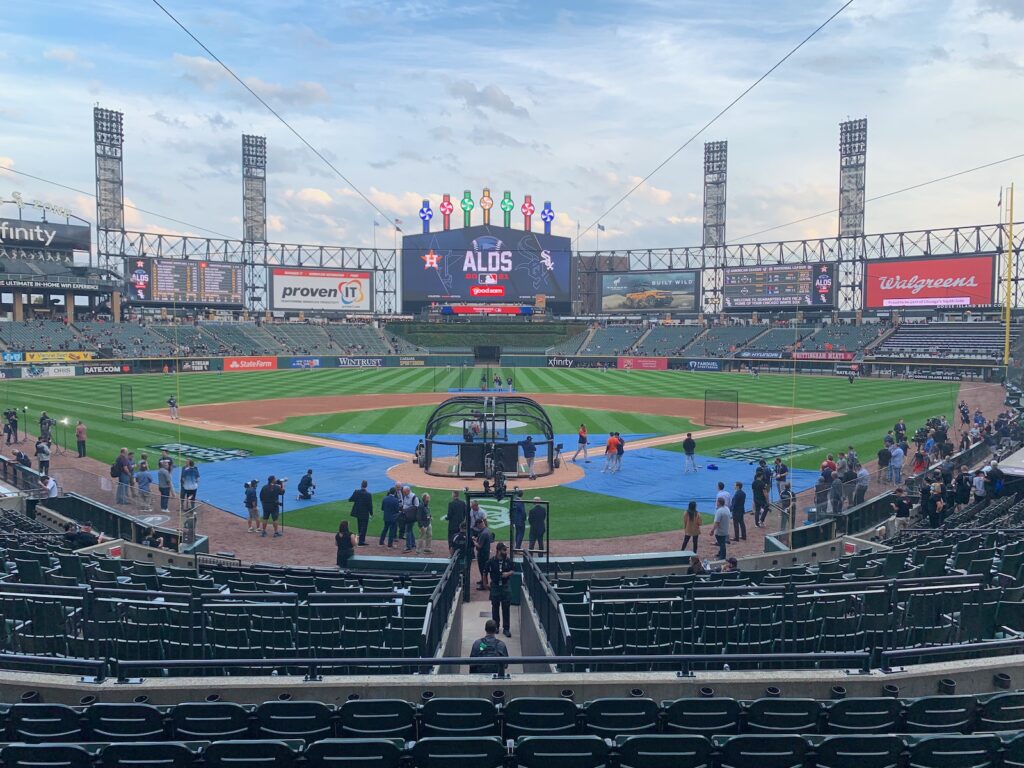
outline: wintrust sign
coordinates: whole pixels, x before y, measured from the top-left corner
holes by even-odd
[[[372,311],[372,272],[276,267],[270,270],[271,309],[279,311],[366,312]]]
[[[941,257],[868,262],[865,266],[865,308],[978,306],[992,304],[995,279],[995,260],[993,255]]]
[[[224,360],[224,370],[228,372],[241,372],[267,370],[273,370],[277,369],[278,365],[277,357],[271,356],[248,356],[244,357],[226,357]]]

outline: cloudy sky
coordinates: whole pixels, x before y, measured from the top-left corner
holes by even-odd
[[[420,200],[473,189],[553,201],[556,233],[570,235],[591,225],[608,207],[841,5],[841,0],[660,0],[488,3],[459,0],[166,0],[167,7],[330,160],[390,218],[400,218],[414,231]],[[835,234],[835,213],[750,238],[750,234],[836,207],[838,198],[838,123],[847,118],[869,118],[867,188],[871,196],[1024,152],[1020,128],[1024,121],[1024,0],[855,0],[852,6],[605,219],[601,248],[681,246],[700,244],[702,141],[729,140],[728,239],[736,241],[808,238]],[[36,0],[6,5],[0,40],[0,164],[84,190],[94,189],[91,107],[96,104],[125,112],[126,198],[135,205],[189,222],[191,227],[128,211],[128,227],[173,232],[241,234],[240,133],[267,136],[269,240],[347,245],[390,244],[389,229],[373,227],[375,212],[236,83],[149,0]],[[867,205],[868,232],[994,222],[1000,185],[1024,178],[1024,159]],[[87,197],[0,172],[0,196],[13,190],[75,208],[92,221],[95,204]],[[593,230],[579,244],[593,248]]]

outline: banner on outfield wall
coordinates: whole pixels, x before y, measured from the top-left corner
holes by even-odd
[[[77,362],[86,361],[94,359],[94,352],[90,351],[28,351],[23,354],[25,362],[33,363],[40,362],[46,363],[53,362]]]
[[[132,373],[132,366],[127,363],[105,363],[101,364],[93,364],[80,366],[81,373],[84,375],[113,375],[128,374]]]
[[[425,366],[427,362],[425,358],[419,357],[402,356],[398,358],[398,367],[420,367]]]
[[[737,358],[748,359],[763,359],[767,360],[772,359],[781,359],[788,357],[788,353],[780,351],[749,350],[747,351],[742,351],[737,354]]]
[[[617,358],[617,368],[623,370],[668,370],[668,360],[664,357],[625,357],[621,356]]]
[[[22,362],[24,358],[23,352],[19,351],[4,351],[2,354],[2,358],[3,362]]]
[[[7,368],[5,369],[0,369],[0,380],[10,379],[21,378],[21,369],[17,368]]]
[[[723,361],[714,359],[695,359],[686,361],[685,366],[685,370],[694,371],[719,372],[724,371]]]
[[[847,376],[851,374],[856,375],[860,375],[861,365],[856,363],[851,364],[845,363],[836,363],[833,370],[836,375]]]
[[[571,368],[575,366],[575,359],[571,357],[549,357],[547,360],[547,367],[560,368]]]
[[[874,309],[909,307],[940,307],[988,305],[993,303],[993,293],[996,283],[995,254],[936,257],[904,258],[885,260],[868,260],[864,266],[864,309]]]
[[[338,357],[338,366],[344,368],[369,368],[384,367],[386,364],[384,358],[344,357]]]
[[[792,353],[792,358],[796,360],[844,361],[849,361],[854,359],[856,353],[847,351],[805,351],[801,352],[797,351]]]
[[[276,370],[278,367],[278,361],[276,356],[244,356],[240,357],[224,357],[224,370],[227,372],[242,372],[268,370]]]
[[[909,373],[909,379],[921,380],[944,381],[957,382],[963,380],[963,375],[958,373],[949,373],[941,371],[920,371]]]
[[[324,367],[323,361],[317,357],[293,357],[289,358],[282,358],[283,361],[287,361],[287,367],[299,369],[312,369]]]
[[[30,378],[55,378],[72,377],[76,375],[76,368],[72,365],[60,365],[46,366],[30,365],[24,369],[24,376]]]
[[[180,367],[183,372],[207,372],[213,370],[217,370],[217,361],[209,359],[186,359],[181,362]]]

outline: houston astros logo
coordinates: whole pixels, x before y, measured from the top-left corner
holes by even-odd
[[[425,263],[424,269],[439,269],[439,255],[434,253],[432,249],[427,253],[420,257]]]

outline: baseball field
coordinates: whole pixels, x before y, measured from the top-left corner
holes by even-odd
[[[885,433],[899,416],[912,428],[941,413],[951,418],[961,395],[971,402],[970,385],[957,383],[815,376],[723,374],[667,371],[563,370],[536,368],[498,371],[502,377],[514,375],[517,393],[535,397],[547,410],[567,459],[575,452],[577,427],[584,422],[591,432],[590,464],[579,463],[570,481],[554,487],[527,487],[527,497],[541,496],[560,512],[550,534],[555,539],[602,539],[679,529],[679,512],[694,498],[702,512],[711,512],[716,482],[751,481],[753,460],[780,454],[793,468],[796,491],[811,486],[824,454],[854,446],[862,458],[873,458]],[[274,474],[295,480],[309,468],[314,469],[318,492],[311,502],[288,501],[287,526],[334,532],[348,513],[347,495],[365,478],[377,498],[399,478],[411,483],[419,493],[430,492],[435,516],[442,515],[452,492],[411,464],[411,455],[431,410],[458,384],[459,372],[440,369],[324,369],[311,370],[6,380],[2,384],[5,406],[18,408],[31,431],[43,409],[59,422],[53,436],[74,449],[74,424],[81,418],[88,426],[89,454],[101,474],[121,447],[154,455],[162,445],[174,445],[180,461],[194,454],[201,466],[200,499],[242,517],[242,482]],[[709,389],[736,390],[740,403],[741,429],[706,428],[702,425],[704,392]],[[628,444],[621,471],[616,474],[602,472],[604,439],[611,430],[622,433]],[[681,438],[688,430],[695,433],[700,474],[682,476]],[[121,387],[131,387],[135,420],[122,420]],[[173,395],[181,405],[181,420],[169,420],[165,401]],[[211,461],[210,449],[243,452],[243,457]],[[505,523],[498,506],[491,520],[500,529]],[[380,529],[379,514],[371,524],[371,536]]]

